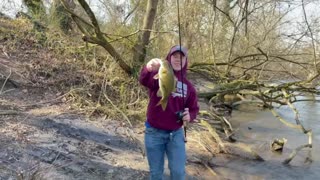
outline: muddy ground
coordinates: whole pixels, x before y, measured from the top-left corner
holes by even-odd
[[[130,128],[139,142],[131,140],[126,123],[119,121],[100,117],[90,118],[77,109],[73,109],[60,92],[46,87],[16,86],[8,81],[1,91],[0,102],[0,180],[13,179],[75,179],[79,180],[98,179],[148,179],[148,167],[146,158],[142,156],[141,147],[143,144],[143,124],[136,124],[134,128]],[[198,140],[189,132],[189,142],[187,143],[188,155],[187,169],[188,179],[212,179],[213,173],[207,165],[202,163],[200,159],[207,159],[208,161],[211,156],[209,152],[199,145]],[[19,67],[19,63],[5,56],[0,57],[2,73],[8,73],[8,69],[14,69]],[[165,173],[166,178],[168,179],[169,172],[166,168]],[[19,76],[18,81],[24,81],[23,76]],[[2,78],[1,86],[6,79]]]

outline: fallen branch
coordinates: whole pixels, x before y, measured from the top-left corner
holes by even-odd
[[[244,144],[243,144],[223,143],[223,142],[220,137],[217,133],[214,128],[212,128],[210,124],[206,121],[202,120],[201,119],[200,124],[208,129],[210,134],[216,141],[221,149],[222,154],[223,153],[236,155],[241,156],[243,156],[244,153],[249,155],[255,159],[260,161],[264,161],[265,160],[248,146]],[[201,111],[202,114],[207,113],[209,112]]]
[[[1,110],[0,113],[0,115],[18,115],[23,113],[21,111],[11,110]]]
[[[296,148],[289,156],[289,158],[288,158],[282,162],[284,163],[282,164],[287,164],[291,162],[292,159],[296,156],[298,152],[304,148],[310,148],[311,150],[312,146],[312,131],[310,130],[306,133],[308,136],[308,144],[302,145]],[[310,150],[306,159],[306,161],[312,161],[311,156],[311,152]]]
[[[131,129],[133,127],[131,122],[128,117],[127,117],[123,111],[122,111],[115,105],[113,103],[104,92],[103,94],[104,96],[107,101],[112,105],[115,110],[119,112],[128,123]]]
[[[244,158],[257,160],[260,161],[264,161],[264,159],[255,151],[248,145],[243,143],[226,143],[225,145],[226,149],[226,153],[229,154],[239,156]]]
[[[10,72],[8,76],[6,78],[4,82],[0,91],[0,95],[1,95],[6,84],[8,80],[12,73],[12,71],[10,67]]]
[[[127,117],[123,111],[122,111],[115,105],[113,103],[108,97],[106,94],[107,93],[103,93],[104,96],[107,101],[112,105],[114,109],[120,113],[128,123],[129,125],[130,126],[126,128],[126,132],[128,136],[129,137],[130,137],[135,144],[138,145],[143,157],[145,157],[145,153],[143,144],[140,141],[134,134],[134,132],[132,130],[133,126],[131,122],[128,117]]]
[[[200,115],[208,116],[212,119],[209,120],[217,119],[219,121],[215,122],[210,122],[210,125],[213,125],[214,128],[218,130],[222,130],[225,134],[228,139],[232,142],[236,140],[231,136],[234,134],[233,129],[231,124],[225,117],[217,115],[218,114],[208,112],[206,111],[199,111]]]
[[[302,130],[302,129],[301,125],[296,125],[288,122],[279,115],[274,109],[270,109],[270,110],[275,117],[281,122],[285,125],[292,128]]]
[[[217,173],[211,168],[209,163],[207,162],[209,158],[208,156],[208,159],[200,158],[199,158],[195,156],[191,157],[193,158],[188,158],[188,162],[195,163],[193,164],[198,164],[206,168],[213,176],[217,176]]]
[[[68,92],[64,94],[59,96],[56,98],[46,101],[36,103],[32,104],[22,105],[24,106],[18,106],[21,107],[25,108],[37,106],[45,104],[52,103],[59,100],[60,99],[70,94],[74,91],[83,89],[81,88],[75,88],[77,89],[73,89]]]
[[[295,115],[296,124],[301,126],[302,131],[305,132],[306,132],[305,128],[302,125],[299,119],[299,113],[295,106],[290,102],[290,96],[286,91],[285,89],[282,89],[282,94],[283,92],[284,97],[286,100],[286,102],[290,108],[291,108]]]
[[[311,150],[312,146],[312,130],[306,130],[302,124],[299,119],[299,114],[296,108],[290,101],[291,95],[287,93],[287,92],[283,87],[281,90],[284,96],[286,104],[291,108],[295,115],[295,117],[296,125],[288,122],[281,117],[273,108],[271,109],[270,110],[274,116],[280,120],[281,122],[287,126],[292,128],[301,130],[303,133],[308,135],[308,144],[302,145],[298,147],[291,153],[287,159],[283,161],[284,164],[288,164],[296,155],[301,149],[309,147]],[[311,160],[311,155],[309,152],[310,160]],[[307,161],[308,159],[309,157],[307,157]]]
[[[206,163],[202,162],[202,165],[206,167],[213,176],[217,176],[217,173],[207,164],[209,163]]]
[[[312,145],[310,144],[304,144],[306,145],[302,145],[298,147],[290,154],[289,158],[283,161],[283,164],[287,164],[290,163],[291,160],[296,156],[298,152],[304,148],[312,148]]]
[[[207,122],[202,120],[201,119],[200,124],[206,127],[209,131],[209,132],[212,136],[217,142],[222,151],[222,152],[226,152],[225,146],[221,139],[217,133],[214,128],[212,128],[210,124]]]

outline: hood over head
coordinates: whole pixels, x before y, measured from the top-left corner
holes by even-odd
[[[171,66],[171,55],[174,53],[179,51],[180,52],[186,57],[186,62],[184,66],[180,71],[175,71],[174,69],[174,72],[177,78],[178,76],[178,79],[182,79],[181,76],[181,72],[182,70],[182,75],[185,76],[187,71],[188,63],[188,52],[186,48],[182,46],[176,45],[172,47],[167,55],[166,60],[168,60],[170,63]]]

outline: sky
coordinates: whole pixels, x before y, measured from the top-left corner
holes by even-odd
[[[285,17],[285,21],[291,21],[288,24],[281,27],[281,31],[284,32],[294,33],[299,31],[302,27],[303,31],[306,27],[304,20],[303,11],[301,7],[301,0],[291,0],[291,5],[290,9],[292,9],[289,14]],[[26,12],[27,10],[22,4],[22,0],[0,0],[0,12],[4,13],[10,17],[14,18],[16,13],[20,11]],[[305,8],[309,22],[314,19],[318,18],[320,22],[320,15],[316,12],[320,10],[320,1],[315,1],[312,3],[307,3],[313,0],[303,0],[306,4]],[[92,9],[95,13],[98,19],[107,19],[105,11],[107,9],[100,3],[104,0],[87,0]],[[112,0],[119,4],[124,3],[129,0]],[[47,3],[44,4],[48,7],[52,0],[43,0]],[[284,9],[288,8],[287,2],[282,5],[285,6]],[[320,32],[316,32],[315,35],[320,37]],[[101,8],[104,8],[102,11]],[[317,27],[318,28],[319,24]]]
[[[22,9],[25,13],[26,11],[26,10],[22,5],[22,0],[0,0],[1,2],[0,8],[0,12],[4,13],[5,15],[9,15],[8,16],[13,18],[17,12],[21,11]]]
[[[21,11],[25,12],[28,10],[23,6],[22,1],[23,0],[0,0],[0,12],[1,12],[8,16],[12,18],[14,18],[17,12]],[[97,17],[104,18],[106,16],[104,12],[100,10],[103,5],[100,3],[104,0],[87,0],[87,1],[92,9],[95,13]],[[44,0],[46,6],[49,7],[49,4],[53,1],[51,0]],[[127,0],[115,0],[118,4],[122,3]]]
[[[0,0],[1,1],[0,6],[0,12],[1,12],[13,18],[17,12],[23,10],[21,11],[27,12],[26,8],[22,5],[22,0]],[[306,9],[308,16],[313,17],[319,14],[315,11],[319,10],[320,6],[320,2],[315,2],[311,4],[310,3],[306,5]],[[298,20],[302,20],[302,8],[301,7],[297,8],[296,8],[288,14],[288,18]],[[104,14],[100,11],[99,12],[99,8],[101,8],[101,1],[103,0],[88,0],[89,3],[95,12],[101,13],[99,16],[103,17]],[[118,2],[119,4],[124,3],[122,2],[127,0],[117,0],[114,2]],[[48,6],[48,4],[53,0],[44,0]],[[301,1],[293,0],[291,0],[296,2],[296,4],[301,4]],[[305,0],[305,2],[309,2],[307,1]],[[294,7],[295,6],[291,7],[294,8]]]

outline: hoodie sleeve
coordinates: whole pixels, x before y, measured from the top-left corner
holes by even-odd
[[[197,94],[195,89],[191,84],[190,90],[190,94],[188,98],[186,104],[187,102],[186,106],[189,108],[190,118],[191,118],[190,122],[193,122],[196,118],[199,112],[199,108]]]
[[[146,67],[147,66],[143,66],[143,67],[140,73],[139,82],[144,86],[150,89],[156,88],[155,87],[155,83],[156,81],[157,80],[153,79],[153,75],[154,77],[155,73],[151,72],[148,71]]]

